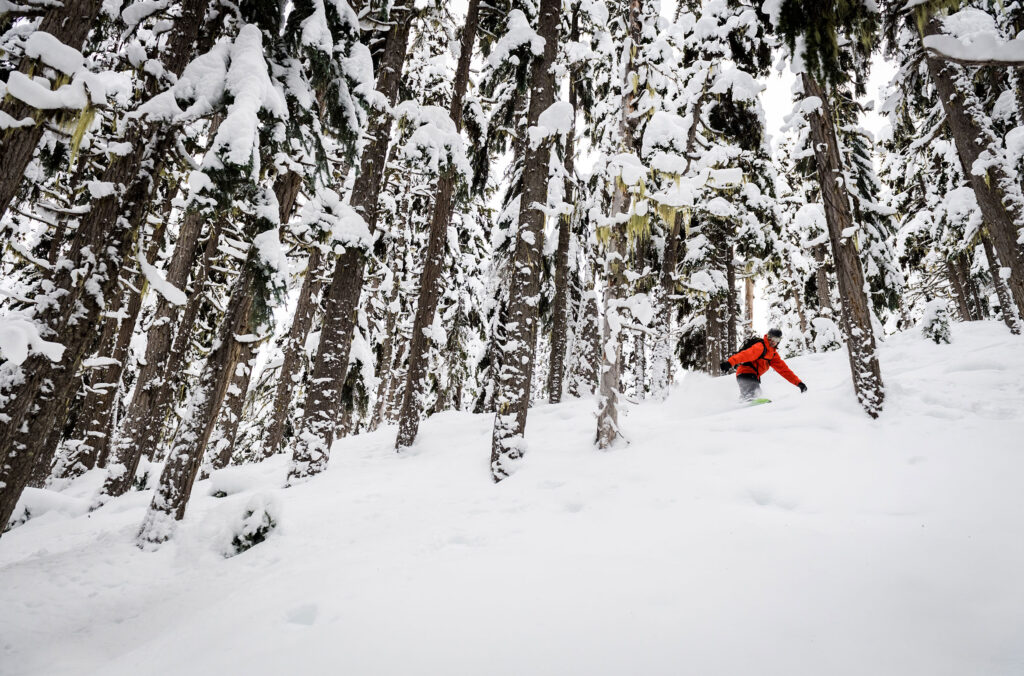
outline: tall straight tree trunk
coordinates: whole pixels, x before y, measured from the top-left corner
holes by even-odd
[[[180,309],[160,296],[147,334],[147,350],[137,377],[133,397],[113,443],[113,460],[101,493],[114,498],[130,490],[141,457],[152,458],[160,441],[164,421],[173,403],[173,383],[187,352],[196,319],[203,304],[204,290],[226,220],[218,217],[212,225],[202,254],[195,268],[192,291],[184,308]],[[180,289],[185,289],[190,269],[198,247],[204,218],[199,211],[190,210],[186,215],[179,231],[178,241],[167,270],[167,281]]]
[[[653,340],[651,389],[653,397],[664,398],[668,393],[668,387],[672,382],[674,370],[674,361],[671,340],[676,290],[676,272],[678,265],[681,240],[684,235],[684,213],[680,210],[674,214],[665,246],[660,277],[660,291],[657,314],[657,330]]]
[[[289,474],[289,484],[310,477],[325,469],[339,416],[364,275],[366,252],[357,246],[350,246],[338,258],[323,303],[324,317],[319,348],[310,372],[299,433],[294,442],[292,464]],[[371,123],[368,132],[369,140],[362,155],[360,170],[353,186],[350,204],[364,219],[371,234],[375,231],[380,192],[393,120],[388,113],[378,113]],[[407,54],[410,30],[416,14],[410,7],[395,10],[401,13],[389,31],[376,88],[392,106],[396,103],[402,71]]]
[[[977,284],[972,274],[972,270],[971,257],[962,251],[956,258],[956,262],[965,291],[968,296],[972,320],[979,321],[986,318],[987,313],[980,296],[980,292]]]
[[[788,278],[796,281],[792,286],[792,290],[795,308],[797,312],[799,325],[801,333],[801,348],[806,347],[807,343],[808,325],[806,312],[803,299],[804,287],[803,280],[788,266],[786,273]]]
[[[98,356],[112,358],[115,363],[93,369],[90,385],[69,440],[72,445],[64,467],[60,473],[61,478],[75,477],[95,467],[100,458],[108,455],[116,400],[120,392],[120,381],[127,361],[130,343],[142,304],[142,296],[130,289],[125,292],[129,295],[127,307],[119,320],[110,320],[109,335],[105,335]],[[115,312],[121,309],[115,306]]]
[[[841,313],[855,390],[858,400],[870,417],[876,418],[882,410],[884,399],[884,385],[882,381],[860,259],[852,238],[844,238],[842,233],[853,225],[849,197],[843,179],[843,173],[833,119],[828,103],[830,99],[814,78],[806,71],[802,76],[804,96],[819,98],[821,105],[808,116],[825,213],[834,260],[841,304]]]
[[[1007,191],[1019,193],[1020,188],[1000,163],[990,163],[984,173],[977,174],[972,170],[976,161],[986,148],[1000,145],[990,127],[980,125],[979,118],[986,115],[977,101],[973,91],[964,91],[957,81],[964,77],[963,67],[942,61],[938,56],[926,51],[925,59],[931,79],[935,86],[951,132],[965,177],[970,181],[999,259],[1011,271],[1007,281],[1019,315],[1024,316],[1024,253],[1018,240],[1020,224],[1024,223],[1024,205],[1016,198],[1011,199]],[[939,17],[929,17],[924,25],[923,36],[941,34],[941,25]]]
[[[817,265],[815,271],[815,275],[816,289],[818,298],[819,308],[823,309],[827,309],[830,313],[834,310],[831,298],[830,287],[830,282],[827,268],[825,262],[825,246],[822,244],[813,247],[813,254]]]
[[[183,518],[194,482],[217,422],[217,416],[240,365],[248,366],[253,358],[252,333],[261,327],[256,314],[257,288],[261,265],[260,254],[254,245],[250,245],[247,257],[236,279],[212,349],[205,361],[198,382],[190,396],[185,415],[173,441],[155,493],[139,533],[140,545],[155,545],[167,540],[173,535],[174,522]],[[286,222],[294,206],[297,191],[292,173],[278,177],[273,188],[278,206],[277,223]],[[273,226],[267,218],[255,220],[247,228],[254,237]],[[229,427],[224,434],[225,447],[219,449],[221,457],[231,457],[234,433]],[[240,374],[247,389],[248,373]],[[240,417],[241,409],[239,404],[236,417]],[[244,400],[244,391],[237,395]]]
[[[0,110],[18,121],[28,118],[33,121],[33,125],[6,129],[0,135],[0,220],[5,215],[24,177],[26,170],[43,135],[44,127],[39,118],[41,113],[34,108],[7,94],[0,103]],[[60,3],[54,3],[42,18],[37,30],[52,35],[69,47],[79,50],[83,47],[89,32],[95,23],[103,4],[102,0],[64,0]],[[36,60],[25,57],[20,63],[18,72],[31,77],[37,66]]]
[[[112,436],[122,392],[121,382],[148,283],[143,279],[138,290],[131,283],[122,281],[123,290],[116,294],[109,310],[96,354],[100,357],[108,357],[114,360],[113,364],[94,368],[89,378],[90,384],[85,390],[84,399],[73,429],[65,443],[67,451],[55,471],[58,478],[76,477],[98,465],[102,466],[109,455]],[[152,231],[150,244],[144,254],[148,262],[155,259],[162,245],[167,222],[172,208],[171,189],[164,200],[158,224]],[[47,443],[54,444],[54,448],[45,450],[45,454],[53,454],[60,439],[57,435]],[[125,261],[125,267],[132,268],[133,261]]]
[[[706,311],[705,371],[710,375],[717,376],[721,375],[719,364],[733,353],[730,344],[729,328],[732,314],[732,298],[730,293],[729,270],[732,253],[730,227],[726,222],[716,218],[706,219],[701,227],[710,244],[710,251],[708,266],[717,278],[721,279],[724,285],[715,289],[709,296]]]
[[[744,279],[744,322],[745,332],[749,335],[754,333],[754,303],[755,285],[753,276],[748,274]],[[806,332],[806,326],[802,326],[802,330]],[[797,297],[799,299],[800,293],[798,290]]]
[[[587,278],[578,309],[575,330],[577,350],[573,354],[574,359],[569,366],[569,393],[575,397],[592,396],[598,388],[598,367],[601,362],[601,332],[599,310],[599,303],[592,276],[587,272]]]
[[[984,229],[981,233],[981,240],[989,268],[1000,304],[1001,313],[1003,320],[1013,335],[1021,335],[1022,324],[1011,295],[1009,288],[1001,274],[1002,270],[997,257],[994,251],[990,237]]]
[[[604,299],[605,309],[602,326],[601,370],[599,376],[599,400],[595,441],[599,449],[608,449],[620,436],[618,421],[622,345],[621,326],[623,318],[621,304],[628,291],[628,281],[625,274],[628,254],[628,244],[624,230],[628,221],[628,215],[623,222],[612,226],[605,257],[607,280]],[[634,115],[637,94],[631,86],[631,78],[635,72],[635,54],[644,28],[640,24],[640,0],[628,0],[627,30],[630,37],[628,62],[623,70],[622,90],[629,92],[623,98],[619,122],[619,136],[625,152],[636,152],[636,141],[633,134],[637,121]],[[628,213],[630,197],[620,179],[612,196],[611,213],[617,218]]]
[[[497,379],[498,395],[491,450],[491,471],[494,482],[500,481],[508,476],[525,451],[524,436],[533,375],[540,281],[544,235],[544,213],[535,206],[546,204],[549,160],[553,140],[549,137],[527,146],[523,168],[523,191],[520,203],[518,232],[514,243],[508,313],[508,319],[504,326],[503,362],[501,372]],[[552,71],[557,53],[561,3],[557,0],[541,0],[538,21],[538,33],[545,43],[542,54],[534,57],[530,71],[530,101],[527,127],[536,126],[540,115],[553,104],[555,97],[555,79]]]
[[[259,342],[244,341],[241,345],[237,362],[218,415],[216,423],[210,437],[201,476],[207,476],[212,472],[228,466],[235,452],[235,442],[252,376],[252,372],[259,349]]]
[[[302,365],[305,359],[305,346],[313,321],[317,306],[317,299],[323,286],[324,255],[315,246],[310,252],[307,264],[306,274],[300,292],[291,326],[283,347],[283,363],[278,377],[270,423],[267,429],[262,454],[263,459],[280,451],[283,440],[288,413],[292,408],[294,394]]]
[[[399,427],[396,439],[396,450],[400,451],[412,445],[417,435],[422,407],[420,399],[425,388],[424,380],[427,364],[428,338],[425,332],[433,324],[438,303],[442,292],[441,279],[447,235],[454,209],[454,194],[457,176],[453,168],[442,173],[437,185],[430,225],[427,250],[421,275],[417,306],[410,342],[410,350],[403,399],[398,421]],[[470,64],[477,31],[480,0],[470,0],[462,35],[459,58],[455,74],[450,114],[457,132],[461,132],[463,99],[468,85]]]
[[[385,311],[386,315],[384,336],[379,373],[382,374],[379,384],[374,409],[369,428],[371,431],[377,429],[383,420],[390,401],[390,395],[393,385],[393,365],[396,343],[398,339],[397,330],[400,309],[398,301],[400,289],[399,276],[395,275]]]
[[[972,320],[972,314],[968,303],[967,294],[963,284],[963,281],[955,265],[948,258],[943,261],[944,267],[949,285],[957,305],[961,321],[968,322]]]
[[[230,299],[214,343],[215,347],[208,355],[170,450],[156,490],[139,533],[139,539],[141,544],[158,544],[172,537],[175,522],[183,519],[189,497],[220,407],[232,378],[232,373],[242,351],[242,343],[234,339],[234,335],[247,335],[252,329],[251,316],[256,273],[255,252],[251,249],[247,260],[235,281]]]
[[[727,297],[728,307],[726,331],[726,347],[725,351],[729,356],[738,348],[737,335],[739,305],[736,286],[735,261],[735,253],[733,245],[729,243],[725,261],[726,267],[726,278],[728,286]]]
[[[557,247],[555,257],[555,284],[549,368],[547,385],[550,403],[560,403],[564,388],[565,361],[568,332],[568,269],[572,216],[567,214],[559,217]],[[563,165],[566,171],[564,186],[565,201],[570,204],[574,204],[575,163],[575,116],[578,103],[576,88],[574,84],[575,69],[569,69],[569,101],[572,111],[573,119],[566,141]],[[574,4],[569,41],[579,40],[579,6]]]

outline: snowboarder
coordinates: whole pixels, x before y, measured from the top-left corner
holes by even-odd
[[[736,377],[741,399],[745,401],[752,401],[760,396],[760,377],[771,367],[784,378],[799,388],[802,394],[807,391],[807,386],[792,372],[779,355],[776,349],[782,338],[782,331],[773,327],[761,338],[752,338],[745,342],[739,351],[720,364],[721,372],[726,375],[732,366],[737,366]]]

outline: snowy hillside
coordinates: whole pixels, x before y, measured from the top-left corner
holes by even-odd
[[[634,405],[622,423],[631,445],[600,453],[593,448],[593,403],[579,400],[532,409],[528,428],[529,452],[519,472],[499,485],[490,481],[488,458],[492,417],[448,412],[429,418],[411,454],[394,454],[394,426],[336,442],[328,472],[285,490],[286,457],[224,471],[198,484],[177,536],[154,553],[140,551],[133,540],[151,495],[134,491],[91,513],[82,513],[103,477],[90,472],[57,496],[27,490],[22,500],[53,508],[5,535],[0,544],[0,674],[34,674],[641,674],[1018,675],[1024,672],[1024,443],[1024,344],[998,323],[955,324],[952,345],[936,346],[913,331],[890,338],[879,351],[888,392],[886,412],[873,423],[854,400],[845,351],[795,358],[789,363],[811,388],[805,396],[773,374],[764,380],[773,404],[744,410],[734,403],[734,379],[689,375],[665,402]],[[221,556],[235,522],[253,499],[271,503],[280,525],[265,542],[231,559]]]

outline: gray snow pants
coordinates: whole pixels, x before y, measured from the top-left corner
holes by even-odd
[[[760,382],[753,374],[744,374],[736,375],[736,380],[740,390],[740,398],[744,401],[750,401],[761,396]]]

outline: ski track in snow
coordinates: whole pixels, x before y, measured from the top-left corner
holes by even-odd
[[[853,397],[845,351],[794,358],[789,364],[811,387],[806,396],[772,373],[763,385],[773,404],[746,409],[737,404],[734,379],[689,375],[665,402],[632,406],[620,423],[630,443],[603,453],[593,449],[593,401],[575,401],[532,408],[528,424],[529,451],[519,472],[498,486],[488,479],[491,416],[446,412],[425,421],[418,444],[402,457],[393,454],[394,427],[336,442],[328,472],[296,488],[281,489],[287,469],[284,457],[228,470],[196,484],[189,511],[174,540],[152,554],[132,544],[150,495],[134,491],[88,515],[81,513],[103,478],[90,472],[50,501],[59,506],[0,537],[0,675],[38,674],[613,674],[1018,675],[1024,672],[1024,443],[1024,342],[991,322],[954,325],[954,344],[935,346],[914,331],[889,338],[879,352],[888,395],[881,419],[870,422]],[[260,493],[275,497],[281,509],[279,527],[265,543],[229,560],[219,554],[249,499]],[[230,495],[211,498],[214,485]]]

